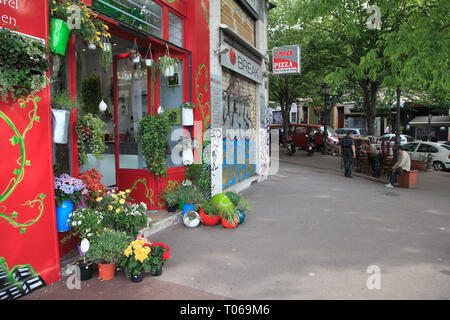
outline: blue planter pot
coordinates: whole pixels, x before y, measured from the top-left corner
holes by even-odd
[[[187,211],[195,211],[195,204],[187,205],[188,204],[183,204],[183,208],[182,215],[184,216]]]
[[[236,211],[237,215],[239,218],[239,224],[243,223],[245,220],[245,213],[242,211],[238,209]]]
[[[72,216],[73,208],[74,206],[72,201],[63,201],[62,207],[56,206],[57,229],[58,232],[62,232],[69,231],[71,228],[70,224],[72,220]]]

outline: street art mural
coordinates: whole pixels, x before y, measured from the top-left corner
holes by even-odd
[[[256,150],[255,139],[254,124],[252,120],[252,109],[254,109],[255,100],[249,92],[243,93],[241,80],[235,76],[231,76],[228,86],[222,93],[223,113],[223,124],[222,124],[224,140],[223,141],[223,169],[222,174],[223,188],[225,188],[249,178],[255,174],[255,154]]]

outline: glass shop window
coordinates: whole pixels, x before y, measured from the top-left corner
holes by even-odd
[[[174,44],[180,47],[184,46],[183,45],[183,20],[174,14],[170,12],[169,13],[169,41]]]

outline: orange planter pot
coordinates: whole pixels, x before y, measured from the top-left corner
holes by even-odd
[[[221,218],[219,217],[221,216],[209,216],[206,214],[205,214],[203,209],[200,209],[199,212],[202,222],[204,225],[213,226],[218,224]]]
[[[236,228],[239,222],[239,218],[236,216],[235,215],[234,224],[232,224],[227,220],[224,218],[221,219],[221,224],[222,222],[223,227],[232,229]]]
[[[115,276],[115,264],[98,264],[99,270],[99,277],[103,280],[110,280],[114,278]]]

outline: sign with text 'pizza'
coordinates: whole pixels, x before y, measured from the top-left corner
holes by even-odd
[[[299,46],[285,46],[273,48],[273,74],[293,74],[301,72],[301,63],[300,59],[301,55],[301,50]]]

